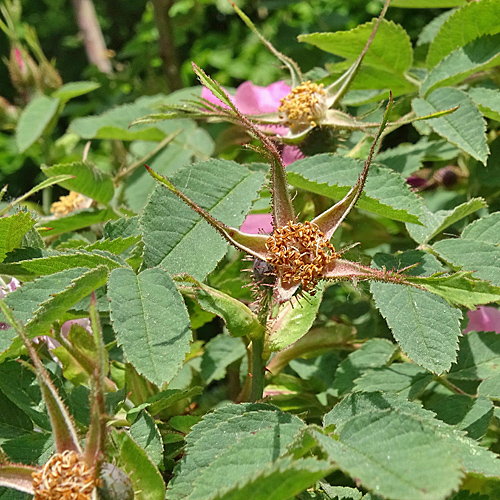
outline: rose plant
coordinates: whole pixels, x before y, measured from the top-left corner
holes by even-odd
[[[500,483],[498,402],[500,395],[498,318],[500,297],[499,106],[500,1],[386,0],[377,19],[349,30],[303,34],[299,41],[332,56],[326,66],[303,72],[291,56],[280,53],[237,6],[233,8],[245,25],[288,71],[266,87],[247,82],[227,90],[196,64],[191,65],[202,85],[162,95],[145,96],[94,116],[70,116],[68,130],[53,140],[72,109],[65,102],[93,90],[93,82],[63,83],[54,77],[54,66],[38,53],[31,29],[22,29],[15,1],[5,4],[2,27],[14,48],[8,64],[14,79],[25,66],[37,78],[18,87],[22,94],[9,124],[20,152],[38,159],[44,180],[24,195],[8,199],[0,208],[0,258],[2,327],[0,333],[0,498],[185,500],[298,499],[484,500],[498,498]],[[430,7],[443,9],[413,44],[403,26],[385,18],[406,9]],[[45,203],[35,207],[30,197],[42,191]],[[44,70],[52,80],[42,86]]]

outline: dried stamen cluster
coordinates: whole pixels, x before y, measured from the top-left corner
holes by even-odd
[[[33,478],[34,500],[91,500],[93,491],[100,481],[95,476],[95,470],[87,466],[82,456],[73,451],[65,451],[62,453],[58,453],[52,456],[40,472],[33,473]]]
[[[277,270],[283,282],[288,283],[301,283],[304,291],[311,291],[324,274],[325,268],[331,261],[339,257],[336,253],[334,248],[315,225],[308,221],[304,223],[293,223],[289,221],[287,225],[277,228],[268,239],[266,244],[269,251],[273,254],[269,261]]]
[[[82,195],[71,190],[67,196],[61,196],[59,201],[53,203],[50,210],[57,217],[61,217],[82,208],[87,208],[87,202],[86,198]]]
[[[318,84],[307,81],[296,87],[285,97],[280,100],[281,104],[277,111],[286,115],[285,124],[294,130],[299,130],[302,128],[306,128],[317,125],[316,121],[323,116],[327,109],[327,105],[325,101],[325,90],[323,90],[323,84]]]

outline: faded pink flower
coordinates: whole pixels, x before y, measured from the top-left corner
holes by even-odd
[[[268,234],[272,233],[273,229],[272,220],[272,215],[269,213],[265,214],[251,214],[247,216],[240,229],[240,230],[249,234]]]
[[[230,99],[240,112],[246,115],[255,115],[278,112],[277,111],[281,103],[281,99],[287,96],[291,92],[291,87],[282,81],[275,82],[266,87],[254,85],[251,81],[246,81],[237,88],[234,96],[228,94]],[[299,149],[295,146],[284,145],[282,153],[283,163],[287,166],[303,156]],[[227,106],[214,96],[210,90],[203,86],[201,97],[214,104],[227,108]],[[280,135],[284,135],[288,132],[288,127],[277,125],[258,125],[262,130],[271,131],[276,134]]]
[[[469,319],[469,323],[463,333],[467,333],[471,331],[484,332],[493,332],[500,333],[500,310],[495,307],[487,306],[477,306],[479,307],[475,310],[468,311],[467,315]]]

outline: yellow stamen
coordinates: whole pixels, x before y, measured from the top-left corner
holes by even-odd
[[[296,87],[285,97],[280,100],[281,104],[277,111],[286,114],[286,119],[285,124],[293,129],[293,131],[298,131],[302,129],[317,125],[317,121],[323,116],[327,109],[324,97],[323,84],[318,84],[307,81]]]
[[[308,221],[304,223],[293,223],[289,221],[287,225],[277,228],[267,241],[266,246],[273,255],[269,260],[276,268],[284,283],[301,282],[304,291],[311,291],[322,277],[329,262],[339,257],[334,248],[325,237],[318,227]]]
[[[33,480],[34,500],[91,500],[93,491],[99,484],[99,479],[95,477],[95,470],[87,466],[82,456],[73,451],[66,451],[52,456],[41,471],[32,474]]]
[[[59,201],[52,204],[50,212],[54,213],[56,217],[60,217],[68,214],[78,209],[83,208],[86,200],[84,196],[71,190],[67,196],[61,196]]]

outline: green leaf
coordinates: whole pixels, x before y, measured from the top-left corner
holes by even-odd
[[[90,164],[81,162],[74,162],[67,164],[61,164],[50,166],[42,166],[42,171],[49,177],[63,175],[71,175],[75,178],[58,183],[63,187],[69,190],[75,191],[106,205],[112,198],[114,194],[114,187],[111,177],[98,168]]]
[[[396,500],[443,500],[454,490],[458,488],[462,478],[461,462],[449,442],[421,424],[418,419],[389,410],[355,416],[345,423],[336,440],[317,431],[312,431],[313,435],[332,461],[336,462],[339,468],[361,482],[365,487],[379,495]]]
[[[120,432],[113,429],[111,437],[114,444],[116,461],[119,466],[130,478],[134,486],[135,498],[138,500],[164,500],[165,496],[165,483],[160,473],[156,467],[151,461],[144,450],[137,444],[133,438],[124,431]]]
[[[366,372],[359,378],[355,382],[354,391],[374,392],[378,391],[393,392],[408,399],[413,399],[417,397],[433,379],[433,375],[426,370],[410,363],[394,363],[389,367],[377,368]]]
[[[147,412],[143,411],[130,427],[130,434],[137,444],[143,448],[150,459],[157,466],[162,464],[163,460],[163,445],[160,433],[156,425],[154,420]]]
[[[494,408],[492,402],[483,397],[472,398],[468,396],[459,394],[453,394],[432,402],[429,404],[428,409],[436,413],[437,418],[456,428],[467,432],[468,436],[473,439],[478,440],[485,434],[488,428],[490,421],[493,416]]]
[[[58,219],[54,219],[49,222],[45,222],[47,229],[38,228],[43,236],[53,236],[82,229],[92,225],[106,222],[110,220],[118,219],[120,217],[111,209],[98,209],[92,208],[79,211]]]
[[[29,212],[19,212],[18,213],[10,216],[0,218],[0,261],[4,260],[7,253],[20,246],[24,235],[35,225],[36,221]]]
[[[436,374],[440,374],[448,370],[455,359],[458,346],[458,338],[461,334],[459,321],[462,316],[460,310],[453,308],[443,299],[423,290],[407,286],[385,283],[371,283],[371,290],[377,307],[386,320],[401,348],[413,361]]]
[[[411,236],[417,243],[422,244],[427,243],[450,226],[477,211],[487,206],[485,200],[481,198],[474,198],[450,210],[443,210],[433,213],[425,209],[422,221],[426,226],[407,225],[407,229]]]
[[[245,345],[241,339],[236,339],[227,335],[218,335],[209,341],[205,346],[200,367],[200,373],[207,385],[215,380],[219,380],[225,377],[227,367],[231,364],[245,356],[246,352]]]
[[[81,81],[77,82],[72,82],[65,84],[54,92],[53,91],[52,97],[56,97],[63,103],[64,103],[76,97],[87,94],[100,87],[99,83],[91,81]]]
[[[479,241],[496,245],[500,245],[500,212],[494,212],[471,223],[463,231],[462,238],[473,241]]]
[[[50,423],[44,404],[40,387],[36,382],[36,375],[26,367],[13,360],[8,360],[0,364],[0,389],[8,400],[8,404],[19,408],[39,427],[44,430],[51,430]]]
[[[60,100],[46,96],[41,96],[33,99],[22,112],[16,130],[16,143],[21,154],[36,141],[43,133],[45,129],[57,112]]]
[[[248,478],[226,492],[221,492],[207,498],[212,500],[240,500],[245,498],[275,500],[288,500],[294,498],[299,493],[309,487],[332,471],[333,466],[327,462],[309,458],[293,461],[288,457],[277,459],[271,466]]]
[[[487,397],[497,401],[500,400],[500,373],[497,374],[483,380],[479,385],[477,391],[478,395]]]
[[[328,154],[322,154],[295,162],[287,168],[288,180],[291,185],[300,188],[335,199],[342,199],[356,183],[364,165],[363,161],[351,158]],[[396,220],[418,224],[422,206],[420,198],[412,192],[403,177],[389,169],[372,164],[363,193],[357,204],[361,209]]]
[[[464,5],[466,4],[466,0],[391,0],[391,7],[416,8],[449,8]]]
[[[59,293],[51,293],[50,298],[40,304],[32,319],[26,324],[28,336],[32,338],[39,335],[46,335],[52,323],[57,320],[67,311],[81,300],[106,283],[108,271],[103,265],[88,271],[77,278],[73,279],[68,287]]]
[[[460,348],[457,361],[448,375],[450,378],[462,380],[473,380],[484,379],[500,374],[500,336],[493,332],[470,332],[462,337],[460,341]]]
[[[111,317],[118,342],[122,347],[125,355],[138,371],[158,386],[170,381],[181,368],[192,337],[189,325],[189,317],[183,301],[168,273],[161,268],[151,268],[136,275],[132,270],[118,269],[111,273],[108,285],[108,296],[111,302]]]
[[[199,304],[203,309],[217,315],[223,319],[230,333],[234,337],[239,337],[247,335],[251,337],[255,336],[258,337],[264,334],[265,328],[260,324],[256,315],[250,309],[250,308],[238,300],[230,296],[225,293],[203,284],[189,277],[181,280],[192,285],[184,286],[180,280],[176,280],[180,285],[180,292],[188,296],[192,296]]]
[[[335,374],[335,378],[332,387],[339,396],[346,394],[354,389],[355,381],[366,371],[384,366],[389,363],[396,350],[396,346],[387,340],[381,339],[370,339],[357,350],[350,354],[345,360],[341,362]]]
[[[500,122],[500,90],[481,87],[474,87],[468,90],[468,93],[483,114],[487,117]]]
[[[437,88],[454,85],[463,81],[469,76],[477,72],[482,71],[495,66],[500,62],[500,34],[498,34],[481,37],[470,42],[466,45],[455,50],[442,59],[437,66],[432,69],[423,83],[420,90],[421,94],[425,96]]]
[[[139,125],[129,129],[129,124],[136,118],[149,114],[152,111],[147,107],[136,103],[119,106],[98,116],[91,116],[82,118],[78,118],[70,124],[69,131],[75,133],[84,139],[113,139],[129,141],[136,140],[161,141],[167,134],[162,130],[163,122],[153,126]],[[176,128],[183,127],[179,123]]]
[[[80,268],[66,270],[61,272],[42,277],[30,282],[25,283],[14,291],[9,293],[5,298],[5,302],[14,312],[16,319],[24,324],[31,320],[32,316],[38,309],[41,304],[49,299],[53,293],[57,293],[69,286],[72,281],[82,275],[88,269]]]
[[[284,452],[296,433],[306,425],[301,420],[291,414],[287,414],[270,405],[260,404],[227,405],[205,416],[201,422],[193,426],[191,433],[186,438],[186,453],[174,470],[174,477],[169,484],[168,499],[173,500],[187,498],[191,500],[211,498],[217,491],[233,489],[242,482],[269,469],[278,458]]]
[[[103,238],[106,238],[112,240],[119,238],[127,238],[131,236],[140,236],[141,234],[139,224],[139,216],[135,216],[131,217],[123,217],[115,221],[108,221],[105,225],[103,229]]]
[[[458,238],[456,239],[441,240],[433,245],[433,249],[443,259],[454,266],[466,270],[474,271],[474,277],[491,282],[494,286],[500,286],[500,267],[497,265],[500,257],[500,246],[480,241],[475,241],[471,239]]]
[[[423,28],[418,37],[417,44],[415,45],[420,46],[425,45],[431,43],[444,23],[456,10],[452,9],[444,12],[435,18],[431,21]],[[465,0],[459,0],[461,4],[465,4]],[[428,0],[432,2],[434,0]]]
[[[498,0],[483,0],[480,2],[471,2],[465,5],[448,18],[441,28],[429,47],[426,63],[429,69],[434,67],[446,56],[456,49],[465,45],[477,38],[487,35],[493,35],[500,32],[500,13],[498,7]]]
[[[16,276],[24,276],[29,277],[53,274],[71,268],[86,267],[91,268],[95,268],[99,266],[104,266],[110,270],[121,267],[127,267],[127,264],[120,258],[108,252],[97,250],[90,252],[83,250],[74,250],[45,257],[22,260],[18,262],[0,263],[0,273]]]
[[[361,64],[360,72],[355,79],[361,80],[362,76],[361,69],[369,67],[368,74],[378,72],[374,78],[378,81],[375,85],[371,82],[371,88],[390,87],[393,91],[396,86],[408,87],[408,83],[404,77],[404,73],[412,66],[413,58],[413,51],[409,36],[401,26],[383,19],[380,24],[376,35]],[[308,43],[328,52],[344,58],[350,63],[357,59],[365,46],[374,27],[376,21],[372,21],[348,31],[342,32],[314,33],[298,36],[299,41]]]
[[[440,296],[446,300],[449,304],[456,307],[461,306],[472,309],[479,305],[500,301],[500,287],[494,286],[488,282],[478,280],[473,277],[471,272],[460,272],[447,276],[440,274],[434,276],[409,278],[409,281],[423,287],[430,292]]]
[[[160,265],[168,270],[171,274],[184,273],[190,274],[198,280],[204,279],[226,252],[227,244],[215,230],[182,201],[165,188],[158,186],[153,193],[141,217],[141,224],[145,246],[144,262],[147,267]],[[238,227],[243,221],[251,206],[252,200],[256,198],[263,181],[263,173],[250,171],[241,165],[226,160],[210,160],[185,167],[171,177],[172,184],[182,187],[185,194],[216,218],[232,227]]]
[[[425,121],[434,131],[485,165],[489,151],[485,134],[486,128],[486,123],[474,102],[464,91],[447,87],[438,89],[433,92],[424,99],[417,98],[412,101],[413,108],[419,117],[458,106],[460,106],[456,111],[445,116]]]
[[[417,144],[405,144],[389,149],[377,154],[376,161],[391,169],[405,177],[418,170],[422,167],[424,161],[433,161],[450,160],[454,158],[458,155],[458,151],[454,146],[443,140],[433,141],[429,141],[427,137],[423,137]]]
[[[373,413],[379,410],[392,409],[403,416],[407,415],[411,418],[418,419],[425,427],[430,428],[433,432],[442,437],[453,445],[464,466],[465,471],[483,475],[489,477],[497,477],[500,473],[500,465],[497,455],[482,447],[474,440],[467,437],[464,432],[435,418],[435,414],[422,408],[419,403],[410,402],[399,396],[381,392],[377,393],[356,393],[347,397],[333,408],[325,417],[325,426],[333,424],[337,425],[337,431],[341,431],[343,427],[353,416]]]
[[[118,255],[122,253],[136,243],[140,241],[141,237],[139,236],[128,236],[130,237],[123,238],[119,237],[111,240],[110,239],[100,240],[90,245],[85,246],[81,249],[90,252],[97,250],[109,252],[113,254]]]
[[[266,343],[265,350],[271,352],[275,352],[283,350],[291,345],[307,334],[316,318],[323,295],[324,286],[320,284],[315,295],[308,294],[303,297],[294,297],[282,306],[277,316],[273,320],[268,323],[268,339]]]

